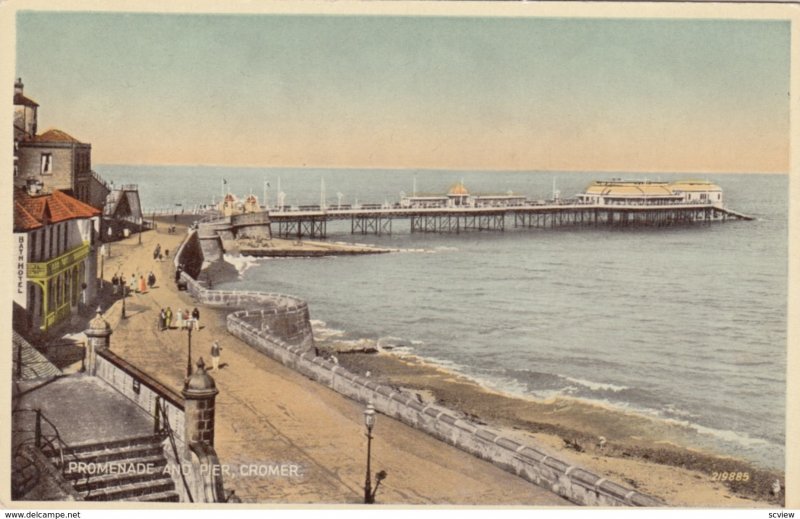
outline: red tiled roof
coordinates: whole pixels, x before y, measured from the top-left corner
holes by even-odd
[[[53,193],[35,196],[31,196],[23,189],[16,189],[14,195],[14,231],[30,231],[43,226],[46,219],[51,223],[57,223],[73,219],[90,218],[101,215],[99,210],[72,197],[58,190],[53,191]]]
[[[22,105],[26,106],[39,107],[38,103],[28,98],[22,94],[14,94],[14,105]]]
[[[14,209],[14,231],[30,231],[40,228],[44,225],[28,212],[24,206],[15,200]]]
[[[65,142],[76,143],[81,144],[81,142],[68,134],[67,133],[57,129],[50,129],[45,132],[41,134],[35,136],[32,140],[35,142]]]

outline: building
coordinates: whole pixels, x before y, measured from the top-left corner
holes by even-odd
[[[723,196],[721,187],[708,181],[698,180],[687,180],[685,181],[674,182],[669,185],[674,193],[683,195],[685,203],[709,203],[717,207],[723,207]]]
[[[510,191],[503,195],[477,195],[472,198],[472,205],[475,207],[509,207],[522,206],[527,203],[527,198],[522,195],[517,195]]]
[[[24,188],[29,180],[41,182],[44,190],[51,192],[55,190],[65,191],[75,198],[98,209],[102,208],[111,189],[102,178],[91,169],[91,144],[85,143],[58,129],[50,129],[38,135],[38,104],[24,95],[24,86],[20,77],[15,84],[14,103],[14,186]]]
[[[20,77],[15,83],[14,88],[14,137],[15,143],[36,135],[38,118],[37,113],[39,105],[34,101],[28,98],[24,94],[24,86]]]
[[[125,237],[133,232],[140,232],[146,227],[139,197],[138,185],[123,185],[118,188],[112,189],[107,198],[103,211],[103,227],[101,236],[104,241],[113,241]]]
[[[526,205],[527,200],[525,196],[516,195],[512,192],[500,195],[471,195],[464,185],[462,181],[452,187],[446,195],[401,196],[400,208],[441,208],[464,207],[509,207]]]
[[[15,328],[32,331],[47,332],[72,316],[83,306],[92,306],[96,296],[97,263],[96,246],[100,223],[100,211],[60,190],[46,192],[39,183],[32,181],[24,188],[14,188],[14,234],[15,278],[14,301],[25,310],[24,322],[15,322]]]
[[[252,194],[247,195],[243,200],[238,199],[233,193],[227,193],[223,198],[216,208],[223,216],[229,216],[261,212],[262,210],[257,197]]]
[[[669,183],[660,181],[613,179],[609,181],[595,181],[590,184],[583,193],[577,194],[578,202],[602,205],[657,205],[691,203],[712,203],[720,207],[722,206],[722,188],[710,182],[690,180]]]

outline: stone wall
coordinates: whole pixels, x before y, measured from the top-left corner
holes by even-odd
[[[145,373],[110,351],[99,349],[97,353],[97,376],[113,387],[146,412],[151,416],[155,417],[157,399],[164,403],[170,427],[178,441],[183,442],[185,429],[184,418],[184,405],[182,397]]]
[[[182,264],[185,272],[194,278],[198,277],[202,269],[204,258],[203,252],[197,232],[192,231],[182,243],[179,249],[175,255],[175,265]]]
[[[250,308],[250,313],[258,316],[261,330],[268,335],[286,343],[298,346],[305,350],[313,348],[314,344],[309,312],[307,303],[294,297],[282,294],[258,292],[259,291],[214,290],[208,289],[202,284],[183,272],[182,277],[186,283],[188,292],[199,302],[209,307]]]
[[[300,347],[289,344],[273,337],[259,326],[260,312],[242,310],[230,314],[226,320],[229,332],[264,354],[353,400],[363,403],[372,402],[377,411],[394,418],[469,453],[486,460],[535,484],[552,491],[579,505],[610,506],[664,506],[660,501],[546,454],[533,446],[519,443],[488,427],[476,424],[455,411],[433,404],[422,404],[412,395],[359,376]]]

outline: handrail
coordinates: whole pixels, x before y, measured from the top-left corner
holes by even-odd
[[[69,451],[69,445],[61,436],[57,426],[42,413],[40,409],[20,408],[12,410],[12,415],[25,412],[36,414],[36,419],[34,435],[34,443],[37,449],[42,450],[41,442],[44,440],[52,452],[58,454],[58,462],[56,465],[64,475],[67,465],[65,461],[65,451]],[[42,434],[41,429],[41,423],[42,421],[51,427],[53,434],[49,435]],[[72,457],[77,460],[76,453],[71,453]],[[22,430],[17,432],[30,432]]]
[[[166,410],[166,406],[163,400],[159,397],[157,397],[156,404],[156,416],[161,425],[161,430],[165,432],[170,441],[170,444],[177,463],[180,464],[180,457],[178,453],[176,442],[174,437],[174,433],[170,425],[168,416]],[[195,501],[194,500],[183,469],[178,472],[180,472],[182,482],[190,503]]]

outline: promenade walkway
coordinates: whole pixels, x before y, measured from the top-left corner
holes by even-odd
[[[246,502],[278,503],[353,504],[363,502],[366,448],[363,407],[260,354],[226,332],[224,318],[227,312],[200,307],[202,329],[192,334],[193,362],[201,355],[209,366],[211,341],[218,340],[223,347],[220,372],[211,372],[221,393],[217,397],[215,445],[221,462],[231,470],[225,484]],[[374,432],[372,471],[387,470],[388,478],[382,483],[376,501],[381,504],[569,505],[562,498],[385,416],[379,415]],[[185,234],[185,227],[179,225],[177,234],[168,234],[163,223],[158,230],[143,233],[141,246],[136,236],[112,245],[112,256],[106,260],[104,271],[106,281],[118,270],[127,278],[135,271],[146,275],[151,269],[157,275],[157,287],[143,294],[134,294],[126,300],[127,319],[121,319],[121,301],[115,302],[105,315],[115,331],[111,338],[111,350],[176,390],[182,387],[187,365],[187,333],[178,330],[158,331],[157,318],[160,308],[168,306],[175,310],[195,307],[189,295],[174,288],[172,261],[155,262],[151,255],[157,242],[172,254]],[[297,466],[297,476],[291,468],[288,476],[276,475],[263,467],[279,465]]]

